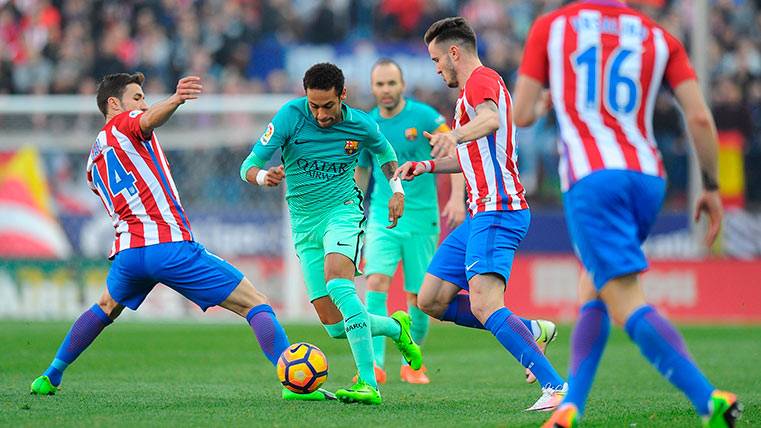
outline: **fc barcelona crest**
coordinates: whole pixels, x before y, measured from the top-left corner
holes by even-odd
[[[344,148],[347,155],[351,155],[357,152],[359,144],[359,141],[347,140]]]
[[[409,141],[414,141],[418,136],[418,131],[417,129],[413,127],[414,128],[409,128],[405,129],[404,134],[405,132],[405,138]]]

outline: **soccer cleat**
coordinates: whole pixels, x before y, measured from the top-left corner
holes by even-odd
[[[379,405],[383,402],[380,393],[377,389],[360,379],[349,389],[340,389],[336,391],[336,398],[345,403],[357,403],[375,405]]]
[[[337,400],[336,396],[331,392],[321,388],[317,390],[310,393],[297,393],[283,387],[281,395],[284,400],[289,401],[322,401]]]
[[[557,338],[557,327],[553,322],[545,320],[535,320],[540,328],[540,336],[535,340],[542,353],[546,354],[546,350],[549,344]],[[536,378],[529,368],[525,368],[526,383],[535,383]]]
[[[542,428],[573,428],[578,427],[578,410],[576,406],[570,403],[568,404],[564,404],[557,409],[546,423],[542,425]]]
[[[430,380],[425,373],[427,369],[424,365],[418,370],[413,370],[410,366],[406,365],[402,365],[400,371],[400,377],[402,382],[406,382],[412,384],[429,384]]]
[[[30,388],[31,394],[40,395],[54,395],[60,388],[53,385],[48,377],[43,375],[35,379]]]
[[[377,381],[379,385],[384,385],[386,382],[387,378],[386,371],[382,368],[377,365],[374,365],[374,370],[376,378],[376,382]],[[358,379],[358,375],[356,373],[352,379],[352,381],[356,383]]]
[[[707,428],[722,428],[727,427],[731,428],[735,426],[735,422],[740,419],[743,408],[742,404],[738,401],[736,395],[729,392],[715,390],[712,394],[709,400],[709,415],[703,418],[703,426]]]
[[[568,384],[564,383],[562,387],[558,389],[548,387],[542,388],[542,394],[538,400],[530,407],[525,410],[528,411],[551,411],[556,409],[561,403],[568,391]]]
[[[398,322],[400,324],[401,330],[400,336],[398,340],[394,341],[398,349],[401,353],[405,360],[413,370],[419,370],[422,365],[422,355],[420,347],[416,344],[412,338],[411,331],[411,316],[405,312],[400,310],[391,315],[391,318]]]

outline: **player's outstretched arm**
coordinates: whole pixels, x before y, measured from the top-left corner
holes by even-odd
[[[398,178],[407,181],[413,180],[415,177],[425,173],[455,173],[462,172],[459,162],[452,156],[447,157],[435,160],[417,161],[409,161],[405,163],[395,171],[394,178]]]
[[[712,115],[705,102],[697,81],[693,79],[689,79],[678,85],[674,90],[676,97],[684,112],[686,125],[696,151],[703,181],[703,192],[698,199],[695,214],[695,221],[700,219],[701,213],[705,212],[708,216],[709,224],[704,244],[711,246],[719,234],[723,217],[723,210],[720,198],[717,177],[717,157],[718,147],[716,126]]]
[[[200,77],[194,76],[188,76],[179,80],[176,88],[176,92],[168,98],[152,105],[140,118],[140,128],[144,135],[150,135],[154,129],[159,127],[167,121],[179,106],[188,100],[197,99],[202,91],[202,87]]]
[[[432,146],[431,154],[434,158],[452,155],[457,144],[464,141],[472,141],[490,134],[496,131],[500,127],[499,111],[497,105],[491,100],[487,100],[476,106],[476,114],[475,118],[466,124],[454,130],[447,132],[432,134],[424,131],[424,136],[429,139]]]

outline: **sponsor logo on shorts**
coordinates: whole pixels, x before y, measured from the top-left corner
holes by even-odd
[[[476,264],[480,262],[480,260],[477,260],[471,264],[466,266],[466,271],[470,271]]]
[[[337,243],[338,246],[345,246],[349,247],[353,245],[350,244],[346,244],[339,241]]]

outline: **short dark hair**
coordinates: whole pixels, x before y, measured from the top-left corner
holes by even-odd
[[[397,62],[390,58],[385,57],[377,60],[373,65],[371,69],[371,72],[375,70],[377,67],[385,65],[392,65],[396,67],[399,71],[401,80],[403,83],[404,79],[404,78],[402,70],[400,66]]]
[[[427,46],[433,41],[440,42],[454,42],[476,51],[476,35],[474,31],[463,17],[457,17],[450,17],[439,20],[433,23],[426,32],[424,36],[424,40]]]
[[[308,89],[316,89],[325,90],[334,89],[339,97],[343,91],[345,82],[344,76],[340,68],[331,63],[318,63],[309,68],[305,73],[303,79],[303,84],[305,91]]]
[[[140,72],[130,74],[126,73],[119,73],[106,75],[98,84],[97,89],[97,105],[102,114],[106,117],[108,110],[107,98],[114,97],[121,99],[127,86],[127,85],[135,83],[141,86],[145,80],[145,76]]]

